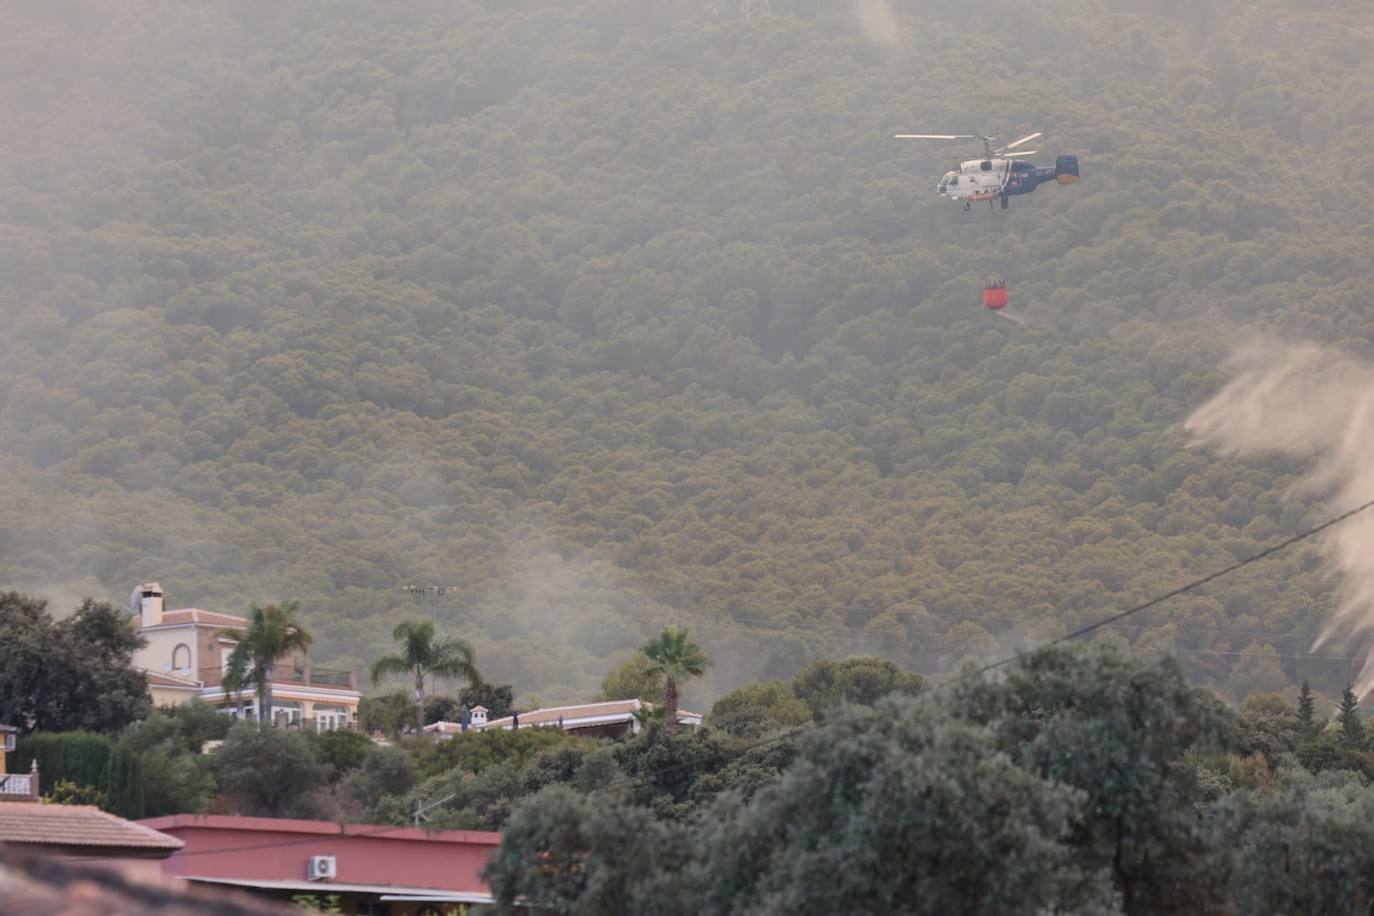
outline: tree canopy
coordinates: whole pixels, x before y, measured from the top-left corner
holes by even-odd
[[[86,599],[72,616],[55,622],[43,601],[14,592],[0,593],[0,617],[6,638],[0,641],[0,721],[20,728],[22,732],[84,730],[99,732],[115,732],[152,711],[145,674],[131,667],[132,655],[144,642],[126,613],[107,604]]]
[[[586,699],[617,661],[668,623],[689,625],[717,666],[696,688],[708,699],[755,680],[786,679],[817,658],[876,653],[925,674],[1062,631],[1260,549],[1311,520],[1312,496],[1285,500],[1293,459],[1226,457],[1186,448],[1179,422],[1222,382],[1221,358],[1238,329],[1309,338],[1374,358],[1360,239],[1371,231],[1368,6],[1351,0],[892,0],[885,29],[840,0],[772,0],[773,15],[741,23],[732,3],[569,0],[163,4],[148,0],[7,5],[0,18],[0,421],[0,582],[121,599],[141,576],[157,574],[173,603],[225,609],[297,595],[320,662],[366,670],[376,644],[416,607],[399,582],[452,583],[432,604],[437,620],[466,634],[489,672],[550,700]],[[1344,684],[1345,662],[1310,657],[1310,637],[1338,599],[1312,545],[1112,629],[1132,646],[1177,654],[1193,679],[1239,694],[1310,680],[1324,694]],[[931,192],[959,148],[890,140],[896,130],[1040,130],[1043,152],[1079,155],[1083,180],[1018,198],[1007,213],[964,212]],[[1009,279],[1015,322],[983,311],[976,290],[995,271]]]

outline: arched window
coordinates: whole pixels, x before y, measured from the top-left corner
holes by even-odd
[[[191,649],[185,644],[179,644],[173,649],[172,660],[172,670],[190,669],[191,665]]]

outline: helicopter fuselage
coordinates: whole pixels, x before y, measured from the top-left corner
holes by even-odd
[[[1054,180],[1061,184],[1070,184],[1078,179],[1078,166],[1076,158],[1071,156],[1060,156],[1054,167],[1038,166],[1028,159],[994,157],[964,161],[958,170],[950,170],[940,180],[936,190],[943,196],[968,204],[975,201],[1002,199],[1004,205],[1010,196],[1032,193],[1041,183]]]

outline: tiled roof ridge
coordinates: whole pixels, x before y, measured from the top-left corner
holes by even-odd
[[[0,840],[29,844],[174,850],[184,847],[184,842],[153,829],[103,811],[94,806],[12,801],[0,805]]]
[[[628,704],[641,706],[650,705],[637,698],[629,699],[603,700],[579,704],[572,704],[563,706],[541,707],[528,711],[521,715],[529,715],[538,713],[561,712],[569,710],[577,710],[595,707],[622,704]],[[510,718],[508,715],[501,718]]]
[[[589,716],[608,713],[613,711],[624,712],[632,712],[642,709],[653,709],[658,705],[638,699],[597,701],[589,703],[555,707],[544,707],[517,713],[523,721],[532,721],[537,717],[548,717],[556,713],[566,713],[571,710],[581,712]],[[482,728],[512,722],[513,716],[509,715],[487,721]],[[702,717],[702,714],[679,707],[678,713],[679,717]],[[576,718],[566,714],[563,718]],[[596,710],[603,710],[599,714]]]
[[[181,686],[195,688],[200,688],[202,685],[201,681],[169,672],[155,670],[148,668],[141,669],[150,680],[156,678],[171,682],[160,686]]]

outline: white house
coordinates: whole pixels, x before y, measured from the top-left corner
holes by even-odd
[[[637,699],[629,699],[537,709],[489,721],[484,707],[474,707],[469,731],[510,730],[514,728],[556,728],[589,737],[616,737],[627,734],[637,734],[641,728],[641,719],[654,710],[654,705]],[[460,733],[462,727],[456,722],[437,722],[425,727],[426,731],[445,737]],[[678,724],[692,728],[700,727],[702,714],[679,709]]]

